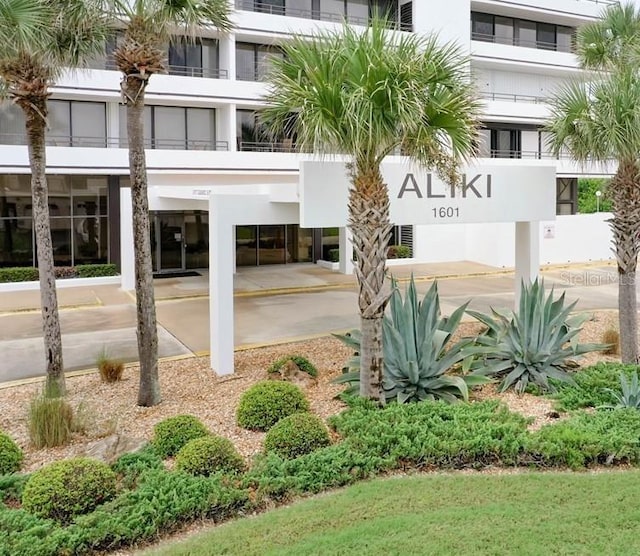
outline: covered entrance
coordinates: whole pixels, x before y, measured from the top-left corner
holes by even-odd
[[[209,264],[208,219],[208,211],[193,210],[177,212],[159,211],[150,213],[152,256],[154,273],[169,273],[201,268],[208,268]]]

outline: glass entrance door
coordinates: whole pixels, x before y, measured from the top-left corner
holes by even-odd
[[[180,213],[164,213],[160,212],[156,214],[156,239],[158,247],[158,271],[185,270],[185,251],[184,214]]]

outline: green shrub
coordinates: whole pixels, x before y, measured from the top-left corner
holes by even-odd
[[[265,440],[265,452],[274,452],[286,459],[292,459],[329,445],[330,441],[328,431],[321,419],[310,413],[299,413],[283,418],[268,431]]]
[[[467,400],[470,388],[490,381],[486,377],[471,375],[452,375],[448,372],[455,366],[463,366],[463,362],[470,362],[474,352],[473,339],[469,338],[460,340],[454,343],[450,342],[458,327],[468,304],[462,305],[448,317],[441,316],[437,283],[433,283],[420,302],[412,276],[403,300],[396,281],[392,280],[392,291],[389,314],[383,317],[383,340],[384,362],[382,387],[385,398],[402,403],[439,399],[449,402],[455,402],[461,399]],[[353,393],[359,390],[360,370],[360,330],[355,330],[346,335],[336,337],[355,350],[356,354],[349,362],[344,374],[333,381],[336,383],[346,383],[350,385],[348,392]]]
[[[130,489],[136,487],[142,474],[150,470],[163,469],[163,461],[157,454],[152,446],[148,446],[136,452],[125,454],[118,458],[111,466],[112,470],[116,473],[121,481],[123,486]]]
[[[114,497],[116,492],[116,475],[105,463],[87,458],[76,458],[54,462],[46,466],[32,474],[24,487],[22,501],[23,508],[34,515],[53,519],[59,522],[65,523],[75,516],[89,512],[98,506]]]
[[[268,367],[267,371],[269,374],[280,373],[281,370],[288,361],[293,361],[301,371],[305,372],[315,378],[318,374],[317,368],[305,357],[298,355],[288,355],[278,359]]]
[[[390,245],[387,251],[387,259],[396,259],[409,258],[411,254],[410,247],[403,245]]]
[[[39,280],[38,268],[32,267],[9,267],[7,268],[0,268],[0,283],[35,281]]]
[[[76,275],[80,278],[99,277],[117,276],[119,274],[115,264],[88,264],[86,265],[77,265],[75,268]]]
[[[23,458],[23,453],[19,446],[6,434],[0,431],[0,475],[3,475],[17,472],[20,468]]]
[[[578,468],[593,464],[640,463],[640,412],[633,409],[619,409],[611,411],[601,411],[594,413],[580,412],[569,418],[544,427],[531,435],[526,447],[535,463],[550,466],[568,466],[572,468]]]
[[[572,410],[589,407],[596,407],[616,404],[616,399],[612,392],[620,388],[620,374],[624,373],[627,378],[631,378],[633,372],[639,368],[635,365],[625,365],[618,363],[599,363],[571,374],[575,384],[570,384],[555,382],[556,392],[551,396],[557,401],[558,409],[564,411]]]
[[[571,383],[571,376],[567,371],[569,360],[583,354],[604,349],[604,344],[577,344],[577,336],[586,317],[570,314],[577,302],[564,307],[565,293],[555,300],[553,290],[546,296],[543,280],[536,280],[530,285],[522,284],[518,312],[492,311],[492,316],[471,310],[467,312],[488,327],[487,332],[477,337],[476,341],[484,355],[473,362],[472,368],[477,375],[495,377],[501,379],[500,391],[504,391],[512,387],[519,393],[523,393],[531,382],[545,392],[554,390],[552,379]]]
[[[328,250],[328,258],[329,262],[336,263],[338,263],[340,259],[340,251],[337,247],[336,249],[332,249]]]
[[[23,474],[14,473],[6,475],[0,475],[0,502],[5,502],[12,500],[20,502],[22,498],[22,493],[25,485],[29,478],[29,475]]]
[[[262,381],[249,388],[241,397],[237,411],[237,422],[239,426],[246,429],[267,431],[281,419],[295,413],[305,412],[309,411],[309,404],[300,388],[288,382],[272,381]]]
[[[154,430],[153,446],[160,457],[164,458],[175,455],[179,450],[191,440],[208,435],[209,431],[199,419],[190,415],[178,415],[166,419],[156,424]]]
[[[32,445],[37,448],[59,446],[69,442],[74,427],[73,420],[73,411],[69,403],[62,397],[51,397],[43,393],[33,398],[30,404],[28,418],[29,435]]]
[[[189,441],[176,455],[176,468],[192,475],[208,476],[217,472],[241,472],[244,468],[244,460],[236,450],[232,442],[225,438],[215,435],[211,435]]]

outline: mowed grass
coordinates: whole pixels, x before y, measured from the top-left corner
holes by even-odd
[[[155,555],[296,555],[423,555],[462,554],[567,555],[640,554],[640,472],[635,470],[594,473],[526,473],[511,475],[429,475],[373,480],[259,515],[224,524],[177,543],[166,543],[160,548],[144,553]]]

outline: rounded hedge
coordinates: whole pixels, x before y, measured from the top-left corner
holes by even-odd
[[[209,431],[199,419],[191,415],[180,415],[168,418],[156,424],[154,428],[154,438],[152,442],[154,448],[156,452],[160,457],[164,458],[175,455],[178,451],[190,441],[194,439],[203,437],[208,435]]]
[[[246,391],[241,398],[237,410],[237,422],[239,426],[246,429],[266,431],[283,418],[296,413],[309,411],[309,404],[300,388],[288,382],[274,381],[267,380],[257,383]]]
[[[232,442],[225,438],[215,435],[190,440],[176,455],[176,469],[184,471],[192,475],[208,476],[218,471],[237,472],[244,470],[244,460],[236,450]]]
[[[293,361],[300,370],[315,378],[318,374],[317,368],[305,357],[297,355],[288,355],[277,360],[270,365],[267,370],[268,374],[280,373],[285,364],[289,361]]]
[[[80,457],[52,463],[33,473],[25,485],[22,496],[22,507],[28,512],[40,517],[50,518],[63,523],[68,522],[75,516],[87,513],[116,495],[116,475],[106,463],[93,459]]]
[[[8,474],[16,472],[19,470],[24,457],[21,448],[6,434],[0,431],[0,475]]]
[[[321,419],[310,413],[298,413],[282,419],[267,432],[265,439],[265,451],[275,453],[286,459],[292,459],[309,453],[330,444],[330,439],[328,431]]]

